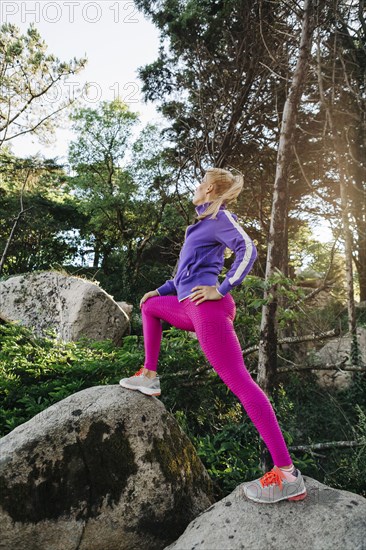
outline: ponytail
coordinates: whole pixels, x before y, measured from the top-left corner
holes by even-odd
[[[216,197],[209,205],[204,212],[197,216],[196,215],[196,220],[200,220],[211,214],[211,219],[216,219],[219,210],[222,204],[227,205],[235,200],[243,189],[244,181],[243,175],[239,172],[238,175],[233,175],[230,171],[219,168],[209,168],[206,172],[206,174],[210,174],[210,183],[213,184]]]

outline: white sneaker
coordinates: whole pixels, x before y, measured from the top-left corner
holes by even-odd
[[[246,497],[251,500],[262,503],[275,503],[282,500],[296,501],[306,499],[307,493],[302,475],[299,469],[295,469],[295,472],[291,480],[286,477],[281,469],[275,466],[272,469],[261,477],[251,482],[243,483],[241,487]]]
[[[124,378],[119,381],[119,383],[122,387],[133,390],[137,390],[147,395],[154,396],[159,396],[161,393],[160,385],[160,381],[158,375],[153,378],[149,378],[143,374],[143,367],[141,367],[134,375],[128,378]]]

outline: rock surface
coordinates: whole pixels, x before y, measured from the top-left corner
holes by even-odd
[[[123,335],[130,333],[130,326],[129,315],[104,291],[97,284],[79,277],[65,275],[55,271],[29,273],[12,277],[0,283],[0,316],[4,319],[10,321],[19,321],[24,325],[33,327],[36,334],[40,336],[44,335],[44,329],[55,328],[58,337],[66,341],[74,341],[84,336],[97,340],[111,339],[115,345],[121,346]]]
[[[115,302],[128,316],[130,319],[132,314],[133,309],[133,305],[128,303],[124,301],[120,302],[121,301],[116,301],[118,302]]]
[[[303,501],[283,501],[273,504],[264,504],[253,502],[246,498],[240,484],[229,496],[214,504],[192,521],[178,540],[164,549],[167,550],[318,550],[366,550],[366,499],[356,494],[346,491],[331,488],[307,476],[303,475],[308,495]]]
[[[0,549],[11,550],[123,550],[160,549],[177,539],[191,521],[214,502],[212,483],[192,444],[172,416],[158,399],[122,388],[118,385],[92,387],[74,394],[51,406],[0,439]]]
[[[352,339],[350,335],[346,335],[340,338],[335,338],[328,341],[315,355],[316,362],[322,365],[327,364],[334,364],[339,363],[350,356]],[[344,371],[340,370],[316,370],[312,371],[317,375],[319,386],[326,388],[335,388],[340,390],[348,388],[353,378],[353,371]],[[361,355],[361,361],[366,365],[366,328],[362,327],[357,327],[357,333],[359,348]],[[351,363],[348,359],[346,363]]]

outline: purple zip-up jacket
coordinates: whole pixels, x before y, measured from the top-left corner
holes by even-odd
[[[167,281],[156,289],[160,295],[177,294],[179,302],[192,295],[192,288],[198,285],[215,286],[220,295],[224,296],[236,286],[240,284],[252,268],[257,256],[257,251],[253,242],[237,221],[237,215],[231,213],[223,203],[217,214],[217,218],[211,220],[209,216],[187,227],[183,246],[180,253],[177,272],[174,278]],[[224,265],[224,252],[227,246],[235,253],[235,259],[223,282],[218,284],[218,277]],[[195,207],[197,214],[203,213],[211,202],[207,202]]]

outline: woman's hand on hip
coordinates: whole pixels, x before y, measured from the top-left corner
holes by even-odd
[[[159,292],[158,294],[157,290],[152,290],[154,291],[150,291],[144,294],[140,301],[140,309],[142,305],[148,298],[155,296],[159,296]]]
[[[217,292],[216,286],[198,285],[190,289],[193,291],[190,297],[190,301],[195,301],[196,305],[197,305],[204,301],[209,300],[219,300],[223,297]]]

